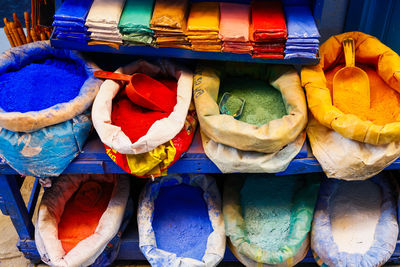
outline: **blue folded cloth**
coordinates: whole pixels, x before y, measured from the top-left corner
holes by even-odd
[[[302,52],[307,53],[312,53],[314,54],[318,52],[318,49],[286,49],[285,52],[285,54],[289,54],[304,53]]]
[[[286,45],[286,49],[299,50],[301,50],[314,49],[314,50],[319,48],[319,46],[317,45]]]
[[[292,39],[288,39],[286,43],[289,44],[305,44],[303,43],[310,44],[319,44],[319,40],[316,38],[309,38],[305,39],[295,38],[290,38]]]
[[[61,36],[68,36],[77,38],[88,39],[90,35],[89,34],[89,33],[72,32],[65,32],[57,30],[55,30],[55,33],[54,33],[56,37]]]
[[[56,36],[57,39],[70,40],[79,42],[83,43],[87,43],[90,39],[90,37],[84,37],[86,38],[71,36],[67,34],[65,34],[61,33]]]
[[[61,5],[54,16],[55,21],[56,20],[71,21],[75,21],[85,23],[88,13],[93,2],[93,0],[65,0]]]
[[[319,38],[320,36],[309,6],[285,6],[284,10],[285,10],[286,21],[287,25],[288,37],[289,39],[294,38],[304,39],[309,38]]]
[[[67,32],[78,32],[87,33],[87,27],[64,27],[58,26],[57,29],[58,31]]]
[[[285,55],[284,59],[301,58],[316,59],[317,57],[315,53],[301,52],[296,52],[298,53],[293,53],[285,54]]]
[[[85,23],[73,21],[68,21],[54,20],[53,25],[55,27],[60,27],[58,26],[65,27],[82,28],[88,28],[85,25]]]

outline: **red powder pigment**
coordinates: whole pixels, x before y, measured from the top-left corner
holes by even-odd
[[[168,117],[171,113],[168,113],[150,110],[139,106],[130,101],[126,94],[125,89],[123,89],[118,96],[114,99],[113,104],[111,118],[113,125],[121,127],[122,131],[129,137],[132,143],[136,142],[140,138],[145,135],[154,122],[161,119]],[[165,85],[176,94],[177,88],[177,80],[158,80]],[[176,96],[173,100],[168,100],[168,97],[164,97],[160,94],[159,98],[169,101],[168,105],[173,108],[176,104]]]
[[[112,183],[89,181],[82,185],[79,189],[66,203],[58,228],[58,237],[62,244],[63,248],[66,254],[77,245],[81,241],[94,234],[100,219],[107,207],[110,200],[114,185]]]

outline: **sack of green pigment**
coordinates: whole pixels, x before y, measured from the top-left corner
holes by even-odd
[[[398,235],[397,209],[395,189],[390,179],[381,174],[365,181],[345,181],[334,179],[327,179],[322,182],[312,224],[311,245],[316,262],[321,266],[363,266],[374,267],[381,266],[388,261],[395,249]]]
[[[98,69],[95,65],[81,57],[79,53],[69,50],[55,49],[51,47],[49,41],[40,41],[13,48],[0,55],[0,127],[15,132],[33,132],[43,128],[70,120],[88,109],[92,104],[102,81],[93,77],[93,72]]]
[[[188,266],[197,267],[216,266],[224,257],[226,241],[220,194],[215,181],[211,176],[202,175],[174,175],[166,176],[155,182],[147,183],[140,196],[137,216],[139,235],[139,247],[151,265],[160,267],[167,266]]]
[[[35,232],[35,242],[40,255],[43,262],[52,266],[62,267],[73,266],[109,266],[116,258],[120,249],[121,236],[133,214],[133,203],[129,196],[130,184],[128,176],[107,175],[63,175],[56,179],[52,187],[46,190],[40,204]]]
[[[194,99],[201,129],[203,146],[206,154],[218,167],[223,172],[277,172],[285,170],[292,159],[298,154],[305,140],[305,134],[304,129],[307,122],[307,110],[304,93],[300,83],[300,79],[294,68],[286,66],[253,66],[246,64],[239,64],[227,63],[223,67],[215,69],[203,66],[198,66],[194,79]],[[237,98],[245,100],[242,113],[238,119],[228,114],[221,114],[219,104],[226,91]],[[229,103],[226,108],[230,108]]]
[[[188,148],[192,140],[197,124],[194,108],[191,104],[192,86],[193,78],[192,73],[184,68],[166,60],[159,60],[151,64],[143,60],[139,60],[119,69],[115,72],[127,74],[141,73],[152,77],[169,88],[166,89],[177,95],[172,98],[163,98],[163,102],[171,107],[171,112],[162,112],[144,108],[130,100],[127,95],[125,87],[118,83],[108,80],[103,83],[93,105],[92,113],[93,123],[95,128],[106,148],[107,153],[114,162],[127,172],[140,177],[155,177],[166,175],[166,171]],[[151,97],[163,97],[161,92],[156,96]]]
[[[310,239],[309,234],[319,187],[319,177],[313,176],[295,176],[277,177],[270,175],[253,174],[249,175],[235,175],[225,180],[223,202],[223,209],[226,233],[228,237],[228,245],[235,256],[246,266],[293,266],[302,260],[306,255],[310,245]]]
[[[89,113],[87,112],[76,116],[69,120],[55,125],[49,126],[33,132],[28,133],[22,132],[14,132],[0,127],[0,158],[22,175],[27,175],[42,178],[60,175],[70,163],[82,150],[84,144],[90,132],[92,125]]]

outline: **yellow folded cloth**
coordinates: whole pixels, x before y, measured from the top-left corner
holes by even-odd
[[[219,2],[196,2],[192,3],[190,12],[187,24],[188,31],[208,31],[219,32],[219,23],[220,19]]]
[[[156,0],[155,4],[152,18],[150,22],[151,29],[158,30],[162,29],[163,30],[168,31],[168,29],[173,30],[179,29],[182,33],[186,28],[187,14],[188,0]]]

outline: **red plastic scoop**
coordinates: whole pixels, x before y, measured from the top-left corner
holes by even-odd
[[[127,82],[126,89],[127,95],[132,102],[142,107],[152,110],[171,113],[174,107],[169,103],[176,101],[176,94],[166,86],[160,82],[154,79],[147,75],[139,73],[136,73],[132,75],[128,75],[111,72],[103,71],[95,71],[94,74],[95,77],[104,79],[108,79]]]

